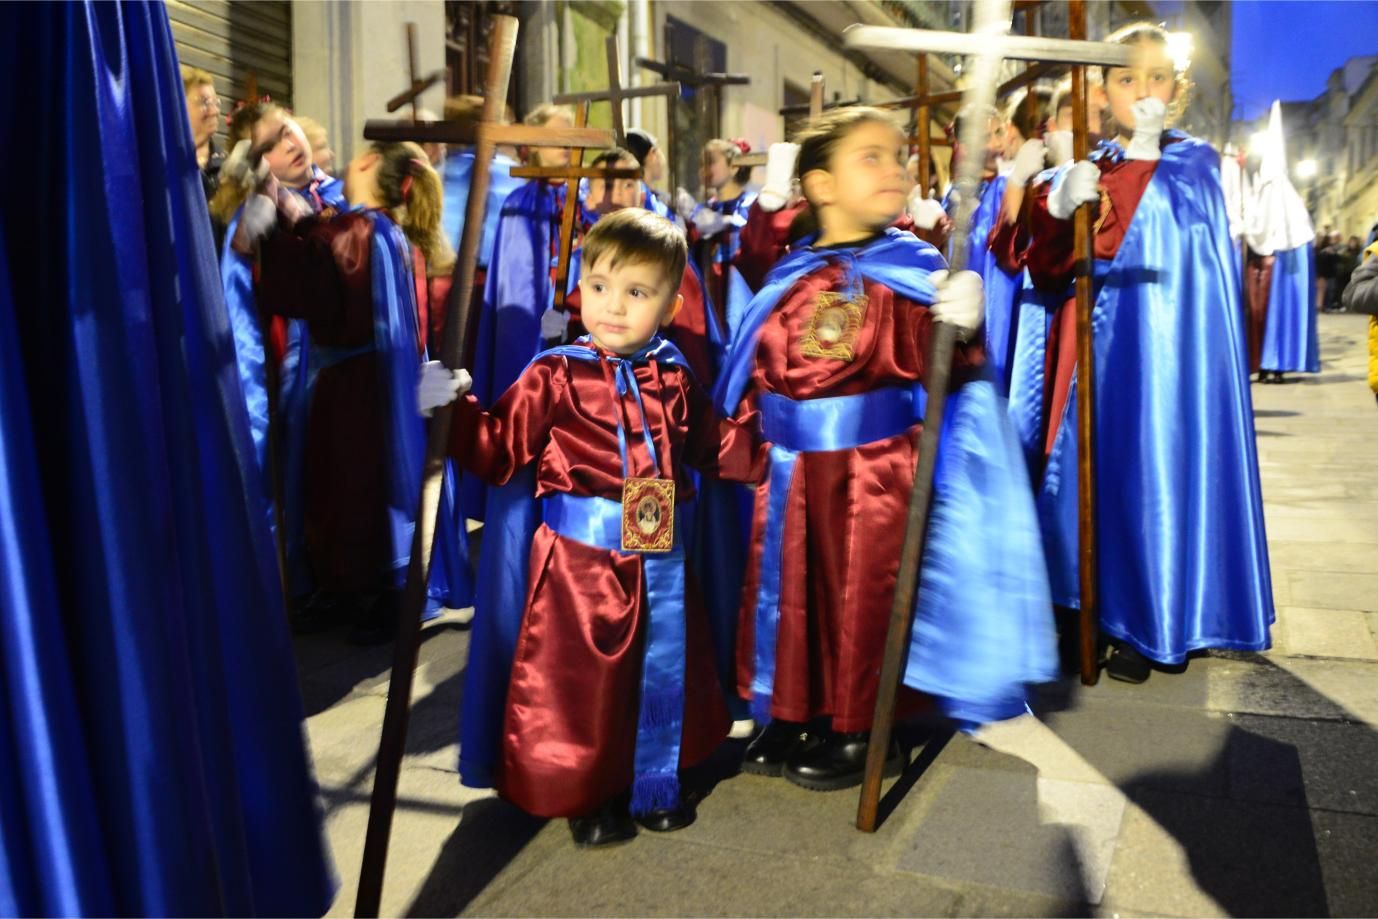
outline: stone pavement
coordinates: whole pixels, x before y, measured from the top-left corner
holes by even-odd
[[[1274,651],[1260,655],[1221,654],[1194,659],[1181,674],[1158,674],[1140,688],[1107,681],[1087,690],[1072,682],[1047,688],[1033,718],[996,727],[975,741],[936,732],[901,781],[908,790],[876,835],[853,830],[856,793],[816,794],[777,780],[734,774],[730,745],[704,772],[712,787],[692,828],[603,852],[575,851],[563,821],[542,822],[458,783],[456,730],[468,633],[453,621],[426,627],[383,904],[384,914],[430,916],[760,915],[842,916],[919,915],[1374,915],[1378,911],[1378,409],[1364,384],[1364,323],[1359,316],[1322,316],[1324,373],[1287,385],[1253,386],[1278,617]],[[359,650],[327,634],[298,640],[307,725],[342,887],[331,915],[351,915],[391,648]]]

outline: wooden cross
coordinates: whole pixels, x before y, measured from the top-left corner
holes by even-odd
[[[601,178],[606,180],[620,178],[641,178],[644,172],[639,168],[616,167],[598,168],[585,167],[575,162],[575,148],[570,148],[570,165],[559,167],[530,166],[512,168],[512,177],[545,180],[562,179],[567,183],[561,222],[554,287],[554,309],[564,311],[566,300],[570,259],[573,246],[574,226],[579,204],[578,199],[579,180],[586,178]],[[582,128],[586,125],[590,103],[584,101],[575,108],[575,128]]]
[[[444,80],[444,70],[438,70],[423,78],[417,77],[416,26],[413,21],[405,24],[408,56],[409,88],[388,101],[385,108],[390,114],[408,103],[412,104],[412,122],[419,122],[417,99],[429,88]]]
[[[824,88],[825,84],[823,74],[819,71],[815,71],[812,77],[810,91],[810,102],[806,105],[801,104],[786,106],[779,109],[779,114],[786,117],[807,114],[810,119],[815,118],[824,111],[833,109],[861,104],[860,98],[843,101],[839,98],[835,98],[831,101],[824,102]]]
[[[1086,157],[1085,65],[1128,66],[1133,57],[1129,46],[1085,41],[1085,0],[1069,0],[1069,40],[990,34],[993,29],[1010,23],[1009,0],[976,0],[976,31],[970,34],[853,25],[843,37],[847,47],[885,48],[915,52],[965,54],[973,59],[969,100],[979,109],[994,101],[999,59],[1073,63],[1074,151],[1079,160]],[[927,530],[927,521],[955,330],[940,322],[934,332],[933,358],[929,361],[928,399],[910,501],[896,594],[892,608],[857,819],[858,828],[870,833],[876,830],[885,753],[889,747],[898,686],[907,654],[920,561]],[[1096,658],[1096,552],[1094,522],[1092,333],[1089,267],[1092,259],[1088,205],[1077,208],[1074,231],[1077,266],[1075,286],[1078,321],[1078,439],[1082,670],[1083,683],[1094,683],[1098,674]],[[953,270],[963,267],[969,248],[966,237],[974,209],[981,164],[979,157],[964,157],[958,182],[963,194],[955,224]],[[975,118],[963,124],[962,144],[976,146],[985,127]]]
[[[618,146],[626,147],[626,133],[622,103],[625,99],[664,96],[669,100],[678,97],[681,91],[680,83],[672,81],[625,89],[621,83],[620,51],[617,36],[609,35],[605,44],[609,85],[606,89],[584,92],[557,94],[553,100],[556,104],[577,104],[607,101],[611,106],[614,136]]]
[[[665,79],[678,81],[681,85],[694,89],[711,88],[716,99],[720,99],[722,87],[733,85],[750,85],[750,76],[742,73],[710,72],[700,72],[689,66],[675,61],[657,61],[653,59],[638,56],[634,62],[638,67],[652,71]],[[667,113],[667,148],[673,152],[676,142],[675,114],[672,107]]]
[[[450,297],[441,358],[446,367],[458,368],[462,357],[490,183],[490,167],[497,145],[509,143],[553,147],[607,147],[612,139],[609,131],[585,128],[556,129],[501,124],[519,24],[513,16],[494,16],[482,114],[475,121],[424,123],[375,121],[367,122],[364,135],[368,140],[473,143],[475,147],[466,211]],[[356,916],[376,917],[379,912],[388,845],[407,730],[413,679],[419,643],[420,620],[424,607],[449,440],[453,405],[436,408],[429,426],[424,467],[406,580],[400,605],[391,676],[373,787],[355,912]]]

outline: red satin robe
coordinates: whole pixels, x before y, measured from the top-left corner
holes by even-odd
[[[1002,268],[1010,272],[1027,266],[1033,283],[1041,289],[1065,294],[1073,280],[1075,263],[1073,220],[1056,220],[1048,211],[1047,199],[1052,183],[1044,183],[1025,198],[1026,219],[1010,227],[996,226],[989,242]],[[1117,254],[1139,202],[1155,170],[1157,161],[1123,161],[1113,164],[1108,158],[1100,160],[1102,197],[1100,205],[1092,205],[1093,255],[1097,260],[1112,260]],[[1050,453],[1057,433],[1056,422],[1063,414],[1076,366],[1076,316],[1075,297],[1068,297],[1056,314],[1049,336],[1044,378],[1053,382],[1045,389],[1044,406],[1045,457]]]
[[[495,784],[501,795],[530,813],[547,817],[585,815],[628,788],[632,782],[646,614],[640,558],[593,547],[559,536],[543,524],[536,532],[530,555],[530,585],[506,702],[502,755]],[[635,401],[621,396],[619,407],[598,363],[549,355],[534,362],[486,414],[471,395],[457,404],[450,455],[492,484],[504,484],[518,468],[535,461],[538,497],[560,492],[620,500],[623,480],[614,411],[621,411],[630,432],[640,428]],[[706,395],[683,368],[651,364],[635,368],[664,478],[673,469],[679,503],[694,493],[685,465],[727,478],[751,482],[762,475],[765,453],[754,434],[755,418],[740,423],[720,419]],[[681,763],[688,766],[707,757],[726,735],[729,724],[712,660],[706,621],[691,578],[686,604],[687,652]],[[638,433],[628,433],[630,475],[652,475],[650,456]]]
[[[786,512],[772,717],[796,722],[830,714],[834,731],[868,730],[873,719],[879,671],[897,578],[919,430],[918,423],[909,432],[853,449],[800,454]],[[843,267],[831,265],[799,280],[781,299],[762,327],[747,404],[766,391],[797,400],[852,395],[924,379],[932,321],[928,308],[902,298],[883,285],[867,280],[864,287],[869,301],[852,362],[803,356],[799,347],[821,291],[846,289]],[[753,668],[756,603],[769,489],[758,488],[737,651],[739,693],[749,699]],[[978,345],[958,346],[953,357],[953,386],[958,385],[985,359]],[[905,689],[900,710],[913,712],[922,698]]]
[[[386,588],[391,567],[391,550],[386,518],[385,419],[379,393],[381,381],[377,352],[367,351],[319,370],[308,414],[306,439],[305,532],[307,553],[319,588],[341,594],[366,593]],[[308,320],[313,347],[352,349],[367,347],[375,340],[370,268],[373,225],[369,214],[355,212],[329,219],[305,218],[289,230],[281,229],[262,242],[258,296],[261,307],[267,313]]]
[[[350,594],[381,590],[391,567],[391,548],[387,534],[386,473],[384,420],[377,353],[367,351],[318,372],[306,424],[306,552],[320,590]],[[373,343],[372,218],[358,212],[327,220],[306,217],[291,230],[277,230],[260,247],[259,302],[267,313],[307,320],[313,346],[355,350]]]

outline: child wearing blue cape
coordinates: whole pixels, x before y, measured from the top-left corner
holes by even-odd
[[[465,785],[496,788],[501,796],[536,816],[567,817],[577,846],[600,846],[631,839],[639,825],[654,832],[680,829],[694,820],[694,810],[679,788],[678,770],[708,756],[729,731],[701,604],[685,569],[694,484],[688,469],[741,481],[758,479],[765,460],[751,417],[739,423],[721,419],[673,344],[657,334],[681,306],[679,287],[688,254],[683,232],[674,224],[641,208],[626,208],[602,217],[585,236],[580,287],[585,338],[540,354],[486,413],[472,394],[457,403],[450,456],[493,485],[483,551],[485,571],[466,671],[461,729],[460,776]],[[468,385],[467,373],[426,364],[417,390],[422,411],[450,402]]]
[[[1086,161],[1072,162],[1035,191],[1029,213],[1031,236],[1025,262],[1035,285],[1065,298],[1078,260],[1073,248],[1072,216],[1079,204],[1093,204],[1096,476],[1100,626],[1115,646],[1106,671],[1114,678],[1139,683],[1151,676],[1152,664],[1181,665],[1192,651],[1207,648],[1266,650],[1274,614],[1250,393],[1241,290],[1220,177],[1219,156],[1206,142],[1165,128],[1170,107],[1181,108],[1189,86],[1184,69],[1171,60],[1167,34],[1156,25],[1128,25],[1110,39],[1135,47],[1133,66],[1106,68],[1104,86],[1109,108],[1106,137]],[[1074,299],[1064,302],[1049,345],[1047,458],[1038,498],[1055,599],[1060,605],[1079,606],[1077,543],[1076,330]]]
[[[262,193],[250,196],[243,233],[259,251],[258,301],[263,312],[305,321],[310,330],[310,365],[315,375],[307,417],[304,450],[305,548],[321,593],[336,599],[337,617],[354,616],[353,642],[373,644],[390,640],[395,628],[396,607],[409,559],[424,456],[425,426],[413,411],[414,379],[425,352],[425,329],[420,321],[413,246],[434,266],[454,262],[441,230],[441,182],[416,144],[371,144],[348,165],[345,193],[356,209],[330,217],[313,214],[269,177]],[[446,476],[429,591],[433,607],[463,608],[473,601],[463,522],[456,505],[452,478]],[[265,209],[263,221],[247,216]]]
[[[347,207],[343,184],[314,166],[313,150],[292,114],[270,102],[255,102],[235,109],[228,128],[232,152],[220,169],[220,182],[209,205],[216,224],[224,229],[220,247],[221,276],[234,344],[235,356],[257,458],[275,510],[280,515],[289,595],[301,608],[294,611],[293,628],[309,630],[320,619],[307,602],[316,588],[305,549],[303,501],[304,439],[311,382],[309,333],[303,321],[266,316],[258,307],[255,287],[257,267],[250,252],[238,251],[232,244],[245,213],[244,205],[253,185],[247,173],[250,149],[256,149],[281,188],[299,198],[313,213],[333,214]],[[275,457],[270,457],[270,403],[274,407],[277,420]]]
[[[861,781],[877,694],[878,676],[897,579],[935,322],[946,322],[978,337],[985,298],[979,276],[969,271],[950,277],[936,248],[892,225],[907,203],[902,134],[884,111],[851,106],[820,115],[801,134],[797,173],[821,232],[800,242],[772,271],[743,318],[715,396],[723,413],[758,413],[771,448],[766,483],[757,489],[737,640],[738,689],[765,727],[747,749],[745,771],[780,776],[811,790],[843,789]],[[1051,678],[1056,670],[1051,611],[1031,496],[1016,442],[986,371],[978,342],[956,349],[905,684],[934,698],[942,711],[965,726],[1024,714],[1026,685]],[[713,516],[715,542],[731,537],[730,512]],[[917,699],[906,690],[900,712],[911,712]],[[886,757],[892,770],[901,764],[897,747]]]

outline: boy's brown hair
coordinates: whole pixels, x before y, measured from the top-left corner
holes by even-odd
[[[584,237],[582,248],[582,265],[587,271],[605,256],[611,259],[609,267],[615,268],[621,264],[648,264],[658,266],[664,273],[672,292],[677,292],[687,263],[687,242],[683,231],[670,221],[642,208],[623,208],[599,219]]]

